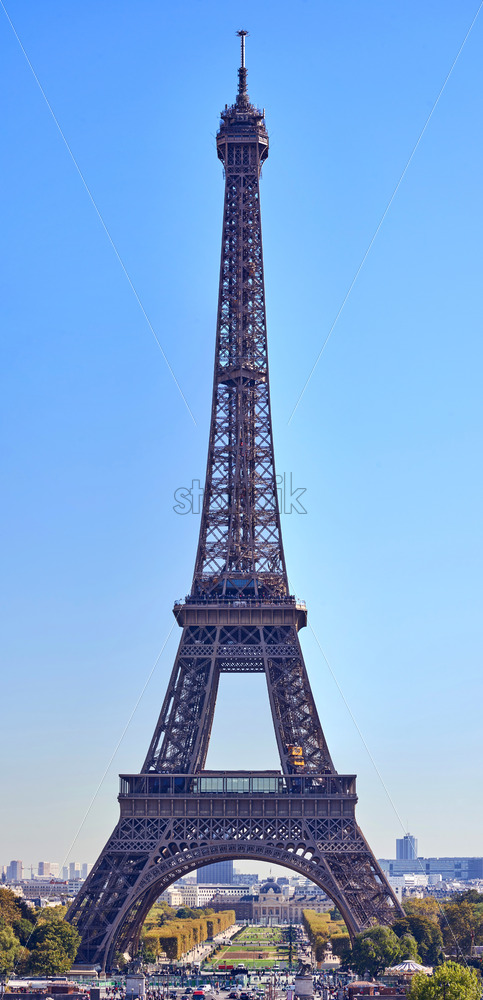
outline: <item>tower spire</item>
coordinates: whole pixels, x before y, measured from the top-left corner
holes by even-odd
[[[236,34],[240,37],[241,43],[241,64],[238,73],[239,80],[238,85],[237,104],[242,104],[248,103],[247,82],[247,73],[245,65],[245,39],[248,34],[247,30],[239,30]]]

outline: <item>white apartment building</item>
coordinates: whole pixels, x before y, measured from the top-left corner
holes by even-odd
[[[405,886],[405,880],[404,876],[386,876],[390,886],[399,903],[401,903],[404,894]]]
[[[58,880],[41,877],[35,877],[32,879],[26,879],[22,882],[22,886],[25,898],[30,899],[48,899],[66,897],[75,897],[83,884],[83,879]]]
[[[225,896],[240,898],[250,892],[250,886],[246,885],[227,885],[205,884],[190,884],[176,885],[176,890],[181,894],[182,902],[178,905],[183,905],[193,908],[204,908],[209,906],[211,899],[215,894]]]
[[[180,907],[184,905],[182,893],[178,889],[172,888],[167,888],[158,898],[157,902],[165,902],[171,907],[176,908]]]

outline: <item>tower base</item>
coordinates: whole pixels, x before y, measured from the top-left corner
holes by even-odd
[[[121,776],[120,820],[84,885],[69,910],[66,918],[78,929],[82,939],[76,962],[99,964],[104,970],[114,967],[117,952],[136,953],[143,921],[158,896],[173,882],[201,866],[221,860],[238,859],[260,860],[288,867],[321,887],[340,910],[351,936],[373,924],[390,924],[402,911],[355,820],[355,775],[284,775],[267,772],[203,772],[198,775],[137,774]]]

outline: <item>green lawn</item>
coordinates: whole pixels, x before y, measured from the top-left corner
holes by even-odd
[[[277,927],[258,927],[250,926],[245,928],[233,939],[232,944],[223,949],[206,962],[206,966],[212,965],[216,968],[220,964],[232,965],[243,964],[249,969],[262,969],[272,967],[275,962],[279,962],[281,968],[288,964],[288,947],[286,943],[282,943],[284,935],[282,929]],[[263,958],[258,956],[263,951]]]

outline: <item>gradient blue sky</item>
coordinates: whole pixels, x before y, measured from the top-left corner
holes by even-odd
[[[481,627],[482,130],[483,12],[477,20],[295,415],[290,414],[477,10],[477,3],[329,0],[218,2],[6,0],[11,19],[194,415],[193,423],[4,13],[0,8],[3,193],[2,257],[3,345],[2,575],[1,800],[8,818],[1,825],[0,861],[95,860],[117,818],[117,773],[141,768],[179,641],[171,607],[190,587],[200,517],[173,513],[174,490],[204,476],[210,404],[223,191],[214,142],[220,108],[235,97],[239,26],[247,28],[248,93],[265,110],[272,148],[261,181],[276,467],[303,488],[307,514],[283,515],[284,543],[293,590],[308,601],[310,626],[301,636],[313,689],[336,767],[358,775],[359,821],[377,856],[394,856],[394,838],[408,825],[424,854],[483,854]],[[230,767],[278,766],[262,677],[223,677],[208,765]],[[162,647],[162,654],[134,715],[130,718]]]

